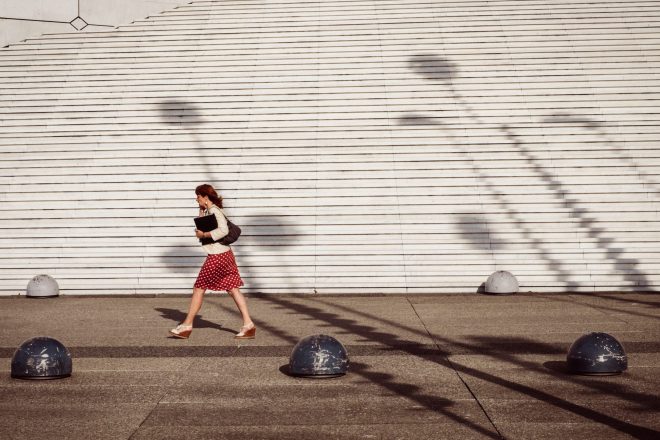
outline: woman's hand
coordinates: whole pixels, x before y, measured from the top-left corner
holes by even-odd
[[[200,239],[204,237],[204,232],[200,230],[196,229],[195,232],[197,238]]]

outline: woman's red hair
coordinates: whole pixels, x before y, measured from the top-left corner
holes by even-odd
[[[196,187],[195,191],[196,195],[205,196],[209,198],[213,203],[220,208],[224,207],[222,206],[222,198],[211,185],[207,184],[203,184]]]

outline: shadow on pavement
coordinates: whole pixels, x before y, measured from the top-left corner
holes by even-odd
[[[522,338],[478,337],[472,342],[462,342],[420,331],[370,314],[332,303],[327,300],[315,298],[313,300],[346,312],[346,315],[326,311],[318,307],[302,304],[279,297],[265,297],[261,298],[283,309],[326,323],[327,327],[341,329],[337,334],[350,334],[362,336],[364,341],[382,344],[454,370],[471,393],[470,387],[466,381],[470,376],[521,394],[597,423],[605,425],[638,439],[658,438],[659,431],[634,424],[603,413],[582,404],[575,403],[530,386],[470,367],[449,359],[448,356],[456,351],[489,356],[532,371],[547,375],[558,381],[577,383],[592,389],[604,396],[608,395],[626,400],[641,406],[637,411],[648,411],[657,410],[656,396],[633,391],[602,378],[568,376],[552,368],[519,359],[513,353],[546,353],[559,354],[559,347]],[[351,364],[350,372],[366,379],[452,419],[468,425],[473,430],[493,438],[500,438],[502,434],[497,435],[481,426],[467,421],[459,414],[451,411],[446,399],[425,393],[415,385],[392,381],[391,377],[377,372],[371,372],[364,366]],[[410,343],[393,334],[359,322],[359,318],[367,318],[423,336],[433,338],[438,349],[424,354],[409,349]],[[295,345],[298,338],[261,321],[261,328]],[[484,412],[488,418],[488,413],[484,408]],[[501,349],[508,346],[508,350]]]
[[[155,308],[155,310],[159,312],[163,318],[173,321],[176,324],[180,323],[187,317],[187,313],[181,311],[176,309],[162,308]],[[193,323],[194,328],[210,328],[219,330],[227,332],[233,334],[235,333],[232,329],[223,328],[222,325],[203,319],[201,315],[197,314]]]

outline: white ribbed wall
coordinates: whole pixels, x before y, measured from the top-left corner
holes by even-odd
[[[410,1],[282,1],[199,1],[110,32],[50,35],[0,50],[0,122],[0,229],[0,289],[3,294],[22,293],[31,277],[44,272],[56,277],[64,293],[188,293],[204,256],[193,235],[194,186],[211,182],[224,194],[229,216],[245,230],[235,250],[249,292],[474,292],[494,270],[508,270],[516,274],[524,291],[656,290],[660,285],[660,126],[660,1]]]

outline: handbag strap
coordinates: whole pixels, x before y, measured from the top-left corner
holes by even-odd
[[[229,220],[225,213],[223,209],[218,207],[219,210],[225,219],[226,220],[228,221]],[[206,209],[205,211],[205,215],[210,215],[211,213],[210,209]],[[217,205],[212,205],[215,206],[217,207]]]

